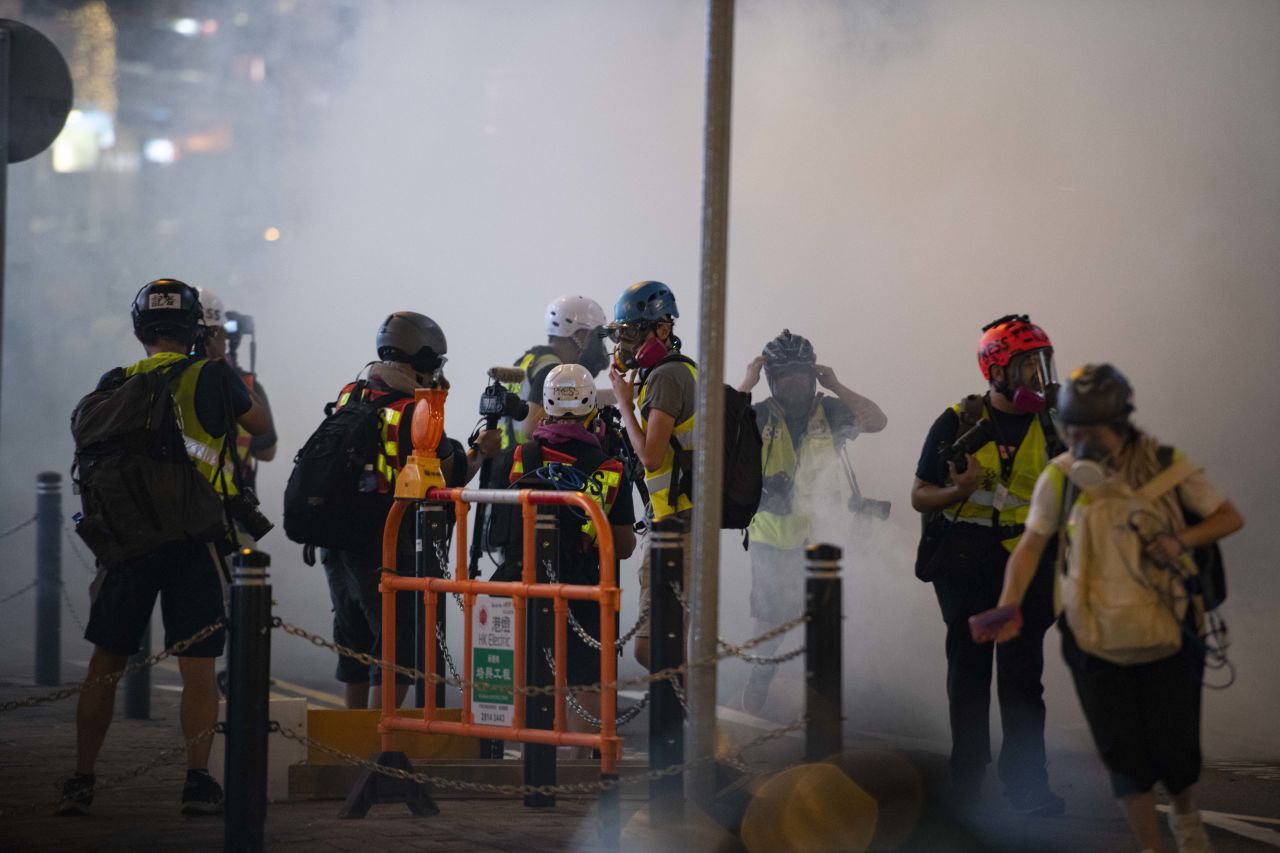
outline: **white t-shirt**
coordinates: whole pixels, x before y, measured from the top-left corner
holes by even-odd
[[[1061,516],[1062,476],[1051,463],[1039,476],[1034,490],[1025,525],[1026,529],[1044,536],[1051,536],[1058,531]],[[1176,487],[1183,508],[1204,518],[1216,511],[1227,499],[1225,494],[1206,478],[1202,470],[1198,470]],[[1177,461],[1188,458],[1180,451],[1175,449],[1173,459]],[[1055,461],[1071,458],[1069,452],[1059,457]]]

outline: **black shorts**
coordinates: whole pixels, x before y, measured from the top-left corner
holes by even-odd
[[[334,613],[333,628],[334,642],[377,658],[381,657],[382,611],[382,594],[379,590],[381,558],[377,552],[359,552],[331,549],[322,554]],[[401,591],[396,594],[396,663],[405,667],[413,667],[415,655],[415,593]],[[334,678],[345,684],[381,684],[380,668],[343,655],[338,660]],[[397,554],[399,574],[412,577],[414,570],[413,553]],[[397,672],[397,684],[411,683],[409,676]]]
[[[159,594],[165,635],[163,648],[169,648],[225,616],[224,597],[228,576],[221,559],[207,543],[181,542],[170,545],[107,570],[92,604],[85,639],[108,652],[120,655],[131,655],[138,651],[143,636],[150,622],[156,598]],[[221,629],[180,653],[184,657],[215,658],[222,654],[225,644],[225,631]]]

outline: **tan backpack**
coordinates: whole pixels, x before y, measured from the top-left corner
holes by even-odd
[[[1197,471],[1189,462],[1179,459],[1135,491],[1122,483],[1109,482],[1100,489],[1080,495],[1067,478],[1063,498],[1066,523],[1058,560],[1065,617],[1082,651],[1116,664],[1131,665],[1154,661],[1176,653],[1183,644],[1182,625],[1189,599],[1182,577],[1154,563],[1144,555],[1143,540],[1168,527],[1165,515],[1157,500]],[[1071,460],[1064,454],[1052,462],[1065,476]],[[1194,565],[1185,560],[1188,573],[1195,573]]]

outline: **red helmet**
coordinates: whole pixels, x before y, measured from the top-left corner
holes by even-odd
[[[991,366],[1007,367],[1016,356],[1039,349],[1052,349],[1052,343],[1043,329],[1030,321],[1029,316],[1025,315],[1007,315],[985,326],[977,353],[980,368],[985,379],[990,381]]]

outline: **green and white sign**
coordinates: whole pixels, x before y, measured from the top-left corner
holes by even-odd
[[[472,658],[472,681],[485,683],[472,688],[472,707],[474,723],[501,726],[514,725],[514,604],[510,598],[479,595],[472,610],[473,653]]]

